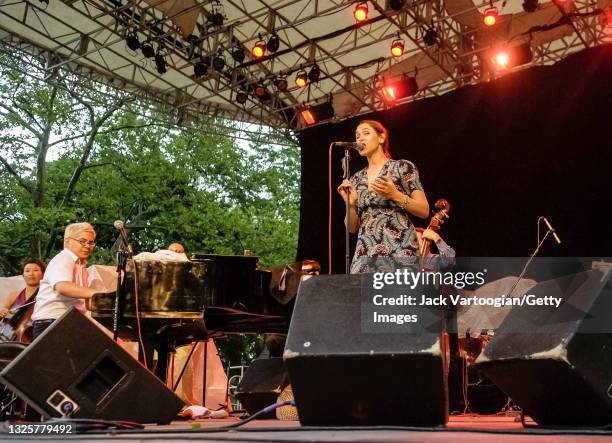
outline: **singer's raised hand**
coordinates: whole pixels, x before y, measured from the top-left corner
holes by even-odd
[[[343,181],[337,189],[338,193],[342,196],[343,199],[346,203],[347,197],[347,191],[348,189],[349,201],[349,206],[356,206],[357,202],[357,194],[356,190],[353,185],[348,179],[344,179]]]
[[[370,190],[383,197],[389,199],[393,199],[399,191],[397,189],[395,185],[392,180],[391,171],[388,171],[385,179],[379,177],[374,180],[369,186]]]

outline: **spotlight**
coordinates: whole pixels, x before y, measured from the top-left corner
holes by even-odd
[[[245,104],[248,98],[248,96],[247,94],[243,92],[239,92],[236,96],[236,101],[240,104]]]
[[[316,83],[319,81],[321,73],[320,69],[317,64],[314,64],[308,73],[308,78],[311,83]]]
[[[438,43],[438,35],[437,31],[433,28],[429,28],[431,29],[426,30],[423,36],[423,41],[426,45],[431,46],[432,46],[437,43]]]
[[[146,40],[141,46],[141,50],[143,55],[147,58],[151,58],[155,57],[155,52],[152,45],[149,40]]]
[[[215,70],[219,72],[223,70],[225,66],[225,60],[221,54],[220,54],[215,57],[214,57],[212,61],[212,65]]]
[[[261,100],[259,101],[264,101],[268,100],[272,97],[266,89],[262,81],[259,81],[255,86],[254,92],[256,96]]]
[[[264,87],[263,83],[259,82],[255,87],[255,95],[259,96],[257,97],[262,97],[265,95],[266,91],[265,87]]]
[[[389,2],[389,6],[392,10],[397,11],[399,11],[403,9],[405,2],[405,0],[390,0]]]
[[[496,7],[494,7],[486,10],[484,14],[483,21],[486,26],[493,26],[496,24],[498,17],[498,11]]]
[[[201,58],[199,62],[195,63],[194,68],[194,75],[197,77],[201,77],[206,75],[208,71],[208,67],[209,67],[208,61],[203,58]]]
[[[538,4],[538,0],[524,0],[522,4],[523,10],[526,12],[533,12],[537,10]]]
[[[49,3],[49,0],[39,0],[40,2],[46,4],[48,7]]]
[[[238,48],[233,49],[231,53],[232,57],[236,62],[240,63],[244,61],[245,57],[244,50],[243,52],[242,48],[236,47]]]
[[[279,37],[275,34],[273,34],[268,41],[267,45],[267,49],[274,53],[278,50],[280,46],[280,42]]]
[[[359,3],[355,8],[354,12],[354,16],[356,20],[358,23],[366,21],[368,17],[368,8],[366,3]]]
[[[286,77],[282,76],[277,78],[273,81],[276,87],[279,91],[286,91],[288,87],[288,83]]]
[[[529,44],[527,43],[510,48],[506,48],[498,50],[492,55],[491,60],[495,69],[501,71],[529,63],[533,60],[533,54]]]
[[[140,46],[140,42],[137,35],[136,31],[133,31],[129,33],[128,34],[126,38],[126,43],[129,49],[133,51],[139,50]]]
[[[305,109],[301,112],[301,116],[308,125],[312,125],[316,123],[321,121],[328,120],[334,117],[334,110],[331,102],[328,101]]]
[[[215,26],[219,26],[219,27],[223,25],[225,19],[223,6],[221,5],[219,1],[217,1],[215,5],[213,7],[208,17],[210,22]]]
[[[160,52],[159,53],[159,50],[155,56],[155,62],[158,74],[163,74],[167,72],[166,62],[164,58]]]
[[[221,12],[217,11],[213,11],[213,13],[211,14],[209,19],[211,23],[215,26],[222,26],[224,22],[225,17],[224,16]]]
[[[510,61],[510,57],[507,51],[503,50],[502,50],[498,52],[497,52],[493,58],[493,62],[496,69],[499,70],[504,70],[508,68],[509,66]]]
[[[395,82],[386,84],[383,86],[381,91],[383,98],[386,102],[393,102],[396,100],[415,95],[418,91],[418,85],[415,78],[410,76],[406,76]]]
[[[306,86],[308,83],[308,76],[304,70],[302,68],[297,74],[295,80],[296,85],[301,88]]]
[[[397,39],[392,42],[391,49],[391,53],[393,57],[400,57],[404,52],[404,41],[401,39]]]
[[[301,112],[301,115],[305,122],[309,125],[311,125],[315,123],[316,121],[312,112],[310,109],[306,109]]]
[[[260,39],[261,40],[258,40],[254,46],[251,51],[253,56],[257,59],[261,59],[264,55],[266,51],[266,45],[264,41]]]

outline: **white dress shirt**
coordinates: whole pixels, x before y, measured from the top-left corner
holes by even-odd
[[[39,320],[56,319],[73,306],[77,308],[82,314],[87,314],[87,309],[85,299],[69,297],[61,294],[55,290],[55,286],[61,282],[71,282],[83,287],[88,287],[88,276],[86,266],[73,252],[68,249],[64,249],[51,260],[46,269],[43,278],[40,283],[40,288],[36,300],[32,317],[33,321]]]

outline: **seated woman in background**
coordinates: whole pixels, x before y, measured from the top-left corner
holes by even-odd
[[[35,259],[30,259],[24,265],[22,274],[26,285],[21,291],[10,292],[0,310],[0,342],[13,341],[18,341],[26,344],[32,342],[32,336],[31,317],[34,306],[34,299],[39,289],[40,281],[42,280],[45,269],[45,265],[42,261]],[[23,309],[18,309],[23,305]]]
[[[10,293],[0,311],[0,318],[4,318],[13,310],[33,300],[32,297],[34,297],[38,291],[45,269],[45,265],[42,261],[35,259],[29,259],[24,265],[22,274],[26,285],[24,289],[20,291],[15,291]]]

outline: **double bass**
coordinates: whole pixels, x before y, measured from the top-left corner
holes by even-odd
[[[435,207],[437,211],[431,218],[427,228],[437,232],[439,231],[442,225],[450,216],[450,203],[444,199],[440,199],[435,202]],[[423,238],[419,253],[419,269],[424,272],[425,268],[424,265],[425,261],[425,257],[430,253],[431,240]]]

